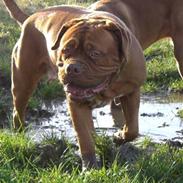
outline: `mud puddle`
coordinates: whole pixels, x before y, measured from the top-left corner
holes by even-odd
[[[161,141],[167,139],[171,139],[176,140],[183,141],[183,119],[177,116],[177,111],[183,108],[183,97],[180,95],[169,95],[165,96],[158,94],[160,95],[142,96],[141,98],[141,102],[139,118],[139,130],[141,136],[148,136],[156,141]],[[75,139],[75,135],[70,119],[69,115],[67,111],[66,101],[53,101],[48,104],[43,104],[42,109],[43,115],[41,115],[41,118],[35,115],[34,118],[28,121],[33,121],[29,132],[29,136],[35,140],[39,140],[43,137],[57,134],[58,136],[63,135],[72,139]],[[105,107],[93,110],[93,115],[94,123],[97,133],[104,133],[108,135],[111,135],[119,129],[114,128],[109,106],[105,106]]]
[[[141,100],[139,130],[141,135],[146,135],[157,141],[162,140],[169,139],[178,140],[182,140],[183,142],[183,118],[182,120],[179,116],[178,118],[177,112],[181,109],[183,109],[183,97],[180,95],[173,94],[175,95],[163,96],[164,95],[149,96],[143,96]]]

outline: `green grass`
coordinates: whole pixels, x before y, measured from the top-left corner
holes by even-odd
[[[51,100],[59,98],[65,98],[65,94],[64,94],[62,85],[60,84],[58,80],[51,81],[49,82],[45,80],[43,80],[43,81],[39,83],[38,87],[29,101],[29,105],[28,105],[30,109],[41,107],[41,103],[42,105],[43,101],[46,101]]]
[[[138,148],[138,155],[133,163],[127,161],[125,162],[120,159],[120,147],[115,147],[110,138],[104,136],[100,137],[100,143],[99,145],[96,139],[97,147],[97,153],[100,157],[104,154],[103,158],[100,158],[104,163],[104,167],[99,170],[91,170],[85,173],[81,173],[81,161],[76,152],[77,150],[76,146],[62,138],[62,140],[58,140],[58,138],[53,137],[50,139],[44,139],[38,145],[23,134],[17,134],[1,131],[0,136],[0,181],[6,183],[13,182],[17,183],[22,182],[41,182],[46,183],[51,180],[52,183],[62,182],[67,183],[96,183],[109,183],[113,182],[118,183],[124,182],[127,183],[157,182],[180,183],[183,181],[183,149],[174,148],[167,145],[154,144],[149,140],[145,140],[137,144]],[[110,155],[111,151],[116,157]],[[131,144],[131,148],[135,145]],[[108,147],[107,144],[111,144]]]
[[[178,109],[177,115],[181,118],[183,119],[183,109],[179,110]]]
[[[152,46],[145,50],[145,56],[147,61],[147,79],[143,87],[142,91],[146,93],[152,92],[165,91],[170,90],[168,91],[177,92],[182,92],[183,90],[183,81],[179,75],[179,74],[176,67],[176,61],[173,52],[173,47],[169,39],[164,39],[152,45]]]

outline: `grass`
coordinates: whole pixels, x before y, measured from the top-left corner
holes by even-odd
[[[77,154],[77,147],[63,138],[59,140],[55,137],[51,139],[44,139],[38,145],[23,134],[16,134],[9,132],[1,131],[0,136],[0,180],[5,183],[32,182],[39,182],[46,183],[50,181],[53,183],[62,182],[67,183],[85,183],[83,182],[92,183],[109,183],[113,182],[118,183],[122,182],[129,183],[133,182],[136,183],[147,182],[145,183],[158,182],[181,183],[183,180],[183,148],[174,148],[166,144],[164,145],[154,144],[148,139],[138,143],[137,153],[135,150],[133,156],[137,156],[133,163],[119,159],[121,151],[119,147],[115,147],[109,138],[104,136],[100,137],[100,143],[99,145],[96,139],[97,149],[97,154],[101,157],[103,153],[108,156],[103,156],[103,160],[107,166],[103,166],[100,170],[91,170],[85,173],[81,173],[81,161]],[[111,158],[111,153],[115,154],[114,158]],[[131,149],[133,146],[131,143]]]
[[[176,61],[173,52],[173,46],[170,41],[170,39],[164,39],[152,45],[152,46],[145,50],[145,55],[147,62],[147,79],[142,89],[143,93],[150,93],[154,92],[163,91],[182,92],[183,90],[183,81],[180,77],[176,67]]]
[[[177,114],[179,117],[183,119],[183,109],[182,109],[178,111]]]

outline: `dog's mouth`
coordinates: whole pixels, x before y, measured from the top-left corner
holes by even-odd
[[[91,87],[83,88],[79,86],[73,85],[75,84],[69,83],[65,84],[64,89],[67,94],[71,99],[76,100],[85,100],[90,99],[95,96],[95,95],[100,93],[108,88],[109,84],[109,78],[107,78],[107,79],[98,85],[96,86]]]

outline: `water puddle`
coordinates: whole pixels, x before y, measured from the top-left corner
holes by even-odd
[[[166,139],[183,140],[183,120],[177,116],[177,112],[179,109],[183,109],[183,98],[179,95],[171,95],[167,96],[159,95],[149,96],[141,96],[141,102],[139,118],[139,130],[141,136],[148,136],[154,140],[159,141]],[[74,139],[75,135],[70,119],[67,109],[65,101],[53,101],[49,104],[43,104],[43,111],[48,111],[51,115],[49,116],[38,118],[30,121],[33,121],[31,130],[29,134],[35,141],[41,138],[46,135],[63,135],[72,139]],[[113,123],[111,115],[109,106],[105,106],[105,107],[93,110],[93,116],[95,128],[96,128],[98,133],[105,132],[106,135],[111,135],[118,130],[113,127]]]
[[[177,116],[177,114],[178,110],[183,109],[183,98],[179,95],[172,95],[168,96],[160,96],[142,97],[141,101],[139,127],[140,134],[149,136],[155,140],[172,139],[182,139],[183,135],[183,119]]]

